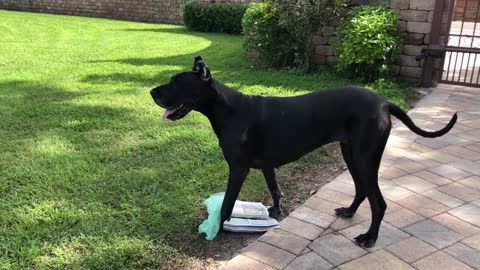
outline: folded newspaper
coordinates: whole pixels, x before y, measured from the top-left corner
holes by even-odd
[[[236,200],[232,213],[231,218],[229,221],[224,222],[223,229],[228,231],[237,232],[262,232],[267,231],[271,229],[279,227],[279,223],[274,219],[269,217],[269,213],[267,208],[261,203],[255,202],[248,202]]]

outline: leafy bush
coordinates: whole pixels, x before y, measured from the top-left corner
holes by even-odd
[[[246,6],[237,4],[220,4],[202,5],[194,0],[192,0],[185,3],[182,7],[184,14],[183,16],[185,25],[189,30],[207,32],[221,32],[235,34],[240,34],[242,31],[242,18],[247,8]]]
[[[333,15],[348,0],[297,0],[293,1],[287,0],[265,0],[265,2],[256,4],[247,9],[242,21],[243,29],[245,40],[244,45],[247,51],[256,51],[260,53],[262,61],[268,65],[274,67],[282,67],[286,66],[297,67],[308,69],[311,65],[310,58],[310,53],[312,49],[310,39],[311,34],[319,29],[320,26]]]
[[[386,7],[380,6],[360,6],[352,9],[347,20],[343,23],[337,31],[338,41],[334,46],[337,56],[337,69],[340,71],[347,71],[368,81],[371,81],[383,75],[388,74],[388,64],[390,64],[398,57],[401,39],[396,27],[400,17],[392,10]]]

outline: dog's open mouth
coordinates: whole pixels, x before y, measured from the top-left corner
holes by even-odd
[[[191,111],[191,107],[185,104],[182,104],[178,106],[173,108],[167,108],[164,114],[163,115],[163,119],[166,120],[166,119],[173,120],[177,120],[183,117],[188,113]]]

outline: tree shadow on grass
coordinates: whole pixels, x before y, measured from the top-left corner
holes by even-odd
[[[69,91],[60,87],[43,85],[34,81],[7,81],[0,84],[1,96],[0,106],[9,108],[2,111],[0,130],[9,136],[0,146],[1,151],[2,185],[0,189],[1,216],[0,227],[0,238],[4,239],[0,252],[7,255],[7,260],[27,268],[47,258],[52,266],[74,267],[81,265],[109,265],[110,260],[116,261],[111,265],[131,265],[132,260],[144,261],[143,267],[163,260],[176,249],[181,248],[187,256],[198,256],[219,242],[210,242],[205,246],[205,240],[197,235],[196,228],[205,215],[200,204],[212,191],[224,189],[226,169],[220,150],[209,127],[187,119],[180,124],[164,124],[154,115],[140,115],[127,108],[78,102],[88,93]],[[134,248],[109,249],[104,246],[117,246],[116,239],[132,239]],[[72,252],[81,252],[74,258],[64,258]],[[83,239],[81,244],[77,243],[79,237]],[[95,246],[97,242],[102,243],[102,247]],[[143,254],[139,251],[153,249]]]
[[[180,248],[184,254],[195,257],[209,255],[236,242],[246,241],[241,235],[223,234],[215,241],[208,242],[196,233],[196,228],[205,214],[201,206],[202,200],[214,191],[223,190],[226,177],[226,167],[216,140],[209,126],[187,118],[180,123],[160,124],[158,116],[141,114],[127,107],[82,102],[84,96],[103,88],[103,84],[126,83],[129,88],[161,83],[168,80],[177,70],[169,69],[153,76],[139,73],[88,74],[81,82],[93,84],[87,92],[75,91],[31,81],[9,81],[1,83],[0,106],[9,108],[1,111],[3,120],[0,127],[10,141],[0,144],[6,150],[4,162],[15,166],[6,166],[4,184],[0,190],[4,202],[8,203],[3,212],[13,214],[34,203],[65,201],[73,215],[55,217],[51,220],[30,224],[26,222],[25,227],[10,231],[5,237],[11,244],[6,246],[14,260],[26,260],[25,254],[29,252],[38,257],[52,251],[41,249],[41,245],[61,246],[80,234],[87,237],[105,239],[127,237],[167,243],[171,247]],[[211,46],[195,53],[167,57],[133,58],[99,61],[95,63],[112,62],[135,66],[153,65],[157,66],[172,65],[184,70],[190,70],[195,56],[202,55],[212,69],[216,78],[228,84],[241,87],[255,85],[269,87],[283,86],[304,91],[307,85],[298,83],[303,77],[290,74],[284,71],[267,71],[252,69],[246,59],[238,57],[240,46],[224,35],[193,33],[180,29],[128,29],[127,31],[144,31],[196,35],[211,40]],[[131,260],[130,253],[111,258],[91,251],[92,256],[84,255],[85,260],[97,260],[99,264],[108,265],[108,260]],[[15,228],[15,216],[4,228]],[[155,253],[149,260],[161,255]]]
[[[135,66],[175,66],[179,68],[173,69],[163,70],[153,77],[149,77],[141,73],[124,74],[92,75],[83,79],[84,82],[98,83],[102,83],[106,81],[123,81],[127,78],[131,78],[135,81],[139,81],[138,77],[144,82],[151,82],[156,84],[165,83],[174,75],[179,72],[191,70],[194,58],[199,55],[206,61],[212,71],[213,77],[232,87],[239,88],[252,86],[261,87],[278,87],[287,88],[293,91],[313,91],[324,88],[352,84],[350,80],[343,78],[336,74],[328,68],[322,68],[321,71],[314,74],[306,75],[295,73],[285,69],[279,70],[266,69],[255,66],[247,60],[243,47],[239,45],[241,42],[241,37],[218,34],[191,32],[181,28],[149,28],[145,29],[125,29],[122,31],[135,32],[168,33],[193,36],[207,39],[211,42],[210,46],[197,52],[165,57],[160,56],[147,58],[128,58],[108,60],[101,60],[93,61],[93,63],[117,63]]]

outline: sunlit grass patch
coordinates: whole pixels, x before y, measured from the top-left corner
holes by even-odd
[[[2,33],[0,51],[0,269],[130,269],[159,268],[167,257],[180,252],[177,247],[206,241],[197,234],[197,226],[205,216],[201,202],[211,194],[224,190],[228,171],[217,141],[207,120],[199,113],[191,113],[184,120],[176,122],[161,122],[162,111],[151,100],[149,90],[180,71],[190,70],[195,56],[201,55],[209,65],[215,78],[247,94],[291,96],[323,88],[356,83],[326,69],[305,75],[287,70],[270,70],[252,66],[245,58],[241,36],[189,32],[180,26],[4,11],[0,11],[0,28]],[[268,192],[260,173],[253,170],[242,191],[241,198],[253,200],[265,197]],[[407,90],[395,84],[371,85],[371,89],[387,96],[404,107]],[[283,169],[289,171],[311,166],[323,159],[326,153],[321,149]]]

